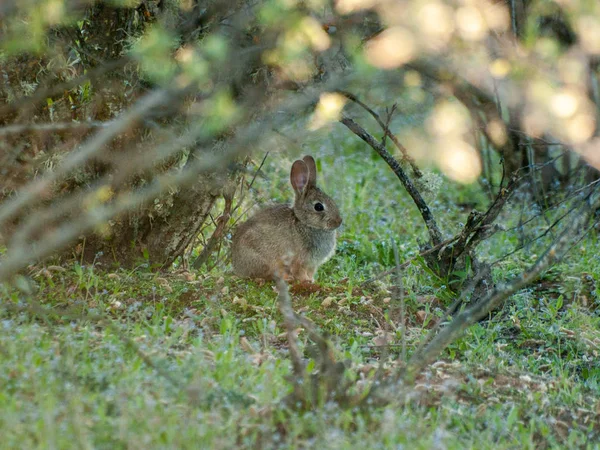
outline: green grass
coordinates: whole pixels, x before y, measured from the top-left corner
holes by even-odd
[[[3,306],[0,321],[0,448],[440,448],[597,448],[600,437],[600,319],[596,285],[585,283],[582,273],[599,280],[598,235],[590,235],[560,264],[533,285],[514,296],[498,313],[472,327],[441,355],[440,361],[419,377],[409,402],[392,401],[388,406],[363,410],[345,410],[333,404],[304,414],[286,409],[280,401],[290,392],[287,344],[273,286],[233,278],[227,261],[205,274],[180,269],[158,275],[142,265],[135,270],[116,270],[99,265],[83,267],[71,260],[30,267],[29,276],[14,287],[0,286]],[[426,233],[417,211],[388,168],[352,138],[343,133],[338,141],[346,150],[332,148],[319,158],[322,186],[338,200],[345,220],[336,256],[318,271],[318,289],[292,289],[293,305],[330,336],[337,358],[352,362],[352,371],[367,382],[382,358],[388,370],[393,370],[399,358],[399,346],[384,349],[377,345],[381,332],[399,324],[398,304],[389,279],[366,285],[362,282],[394,262],[391,239],[396,240],[402,262],[416,256]],[[407,347],[412,351],[452,299],[442,280],[435,279],[416,261],[403,272],[407,314]],[[477,186],[459,187],[446,182],[440,190],[426,195],[445,234],[455,233],[468,214],[456,198],[486,207]],[[290,199],[287,172],[291,158],[272,155],[266,163],[267,179],[257,179],[253,201]],[[511,251],[518,242],[517,232],[500,233],[481,246],[481,258],[494,260]],[[523,269],[542,248],[542,242],[527,251],[515,254],[494,267],[494,276],[500,280]],[[393,344],[398,344],[400,333],[392,330]],[[306,332],[299,333],[301,344],[307,346]],[[504,221],[509,229],[512,218],[508,213]]]

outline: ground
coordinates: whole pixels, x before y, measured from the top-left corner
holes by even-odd
[[[76,260],[54,260],[34,265],[11,286],[0,286],[2,305],[0,333],[0,424],[1,448],[374,448],[597,448],[600,440],[600,343],[598,234],[591,234],[577,244],[564,262],[548,271],[539,281],[511,298],[498,312],[473,326],[418,378],[407,399],[393,400],[386,406],[347,410],[331,403],[302,414],[283,406],[282,399],[290,392],[288,347],[273,285],[235,278],[225,257],[212,270],[186,270],[182,265],[168,272],[157,272],[142,261],[137,269],[128,270],[97,264],[82,267]],[[395,237],[401,262],[412,261],[401,274],[406,305],[406,346],[410,355],[453,299],[453,294],[425,268],[418,256],[419,242],[427,238],[417,211],[385,164],[350,136],[337,144],[344,148],[318,149],[309,141],[304,148],[319,157],[320,185],[338,201],[345,218],[336,256],[318,271],[316,286],[295,286],[291,289],[293,305],[331,338],[337,359],[349,361],[350,372],[359,386],[367,384],[381,363],[388,374],[402,364],[399,301],[392,276],[367,281],[395,264],[391,241]],[[481,258],[494,262],[494,279],[506,279],[521,272],[543,250],[543,239],[506,258],[525,234],[544,229],[544,221],[518,232],[511,229],[522,206],[518,203],[502,219],[506,228],[480,247]],[[432,189],[425,196],[445,233],[452,235],[474,206],[483,211],[487,200],[478,186],[458,186],[432,176]],[[287,183],[291,158],[272,154],[245,207],[272,199],[289,201],[292,192]],[[307,344],[306,332],[299,329],[300,342]]]

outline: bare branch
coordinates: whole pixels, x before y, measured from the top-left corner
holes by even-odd
[[[387,124],[383,122],[379,115],[367,105],[356,97],[355,95],[349,92],[340,90],[338,92],[363,108],[376,120],[384,132],[384,140],[387,135],[402,153],[403,159],[409,163],[415,176],[419,178],[422,178],[422,173],[411,156],[406,148],[401,144],[393,133],[389,130],[389,120],[390,120],[396,105],[392,109],[392,113],[389,115]],[[381,145],[385,148],[385,139]]]
[[[279,278],[276,283],[278,294],[279,307],[284,319],[284,324],[286,331],[292,368],[296,384],[300,382],[304,379],[306,364],[303,362],[296,334],[297,318],[292,306],[287,284],[283,279]]]
[[[39,242],[30,242],[24,239],[19,246],[13,247],[0,258],[0,281],[4,281],[31,261],[49,256],[56,250],[62,248],[79,236],[114,217],[141,205],[157,197],[169,186],[186,186],[196,181],[198,175],[225,169],[235,158],[247,153],[249,144],[263,137],[266,131],[288,119],[286,113],[300,109],[314,103],[321,91],[337,87],[345,81],[341,78],[329,82],[318,88],[308,89],[292,100],[287,99],[285,107],[277,104],[263,114],[263,121],[249,122],[246,126],[239,129],[220,153],[207,152],[202,158],[196,158],[183,169],[176,168],[155,177],[151,183],[135,191],[124,191],[109,203],[81,212],[76,222],[69,221],[45,233],[44,239]],[[115,127],[124,128],[128,121],[133,121],[145,111],[146,101],[156,105],[165,100],[167,93],[159,90],[150,98],[145,99],[124,116],[122,122],[101,131],[97,137],[73,157],[55,171],[33,182],[25,192],[8,201],[0,210],[0,223],[19,211],[24,206],[36,199],[36,193],[41,192],[41,188],[52,183],[71,168],[77,166],[77,162],[83,162],[101,148],[101,143],[113,136]],[[205,132],[200,126],[189,132],[188,137]],[[178,137],[174,142],[166,142],[166,148],[171,150],[178,141]],[[102,133],[112,130],[107,137]]]
[[[402,273],[399,262],[399,258],[397,246],[395,240],[392,240],[392,244],[394,253],[394,257],[396,266],[396,272],[397,284],[396,288],[400,302],[400,311],[401,331],[402,329],[401,338],[402,349],[401,354],[401,359],[404,363],[406,360],[406,309],[404,293],[404,289],[402,279]]]
[[[114,137],[128,129],[134,121],[138,120],[154,108],[169,100],[169,92],[164,90],[158,90],[150,93],[129,110],[111,126],[103,129],[93,137],[81,148],[77,151],[72,153],[57,169],[36,180],[11,200],[0,207],[0,226],[15,215],[19,210],[37,199],[47,190],[51,189],[53,183],[87,161],[93,156],[102,150]]]
[[[195,269],[199,269],[208,259],[210,255],[215,249],[217,245],[221,240],[223,236],[231,214],[232,199],[232,195],[224,195],[225,205],[222,213],[217,220],[217,226],[199,256],[195,260],[191,266]]]
[[[428,229],[432,245],[437,247],[442,241],[442,235],[430,210],[421,195],[400,165],[391,154],[364,129],[354,121],[345,115],[340,121],[343,124],[375,150],[384,160],[396,175],[417,206]]]
[[[89,121],[87,122],[65,122],[43,123],[39,124],[35,123],[27,124],[13,124],[0,127],[0,137],[6,136],[12,134],[34,132],[55,132],[68,130],[104,128],[114,125],[114,121],[103,122],[97,121]]]
[[[48,98],[62,93],[73,88],[81,85],[89,80],[94,80],[99,78],[114,70],[122,67],[130,61],[129,56],[121,56],[119,59],[105,62],[101,65],[88,71],[82,75],[68,81],[47,87],[43,86],[38,88],[31,96],[23,96],[8,104],[0,106],[0,118],[15,111],[18,111],[29,105],[34,105]]]
[[[410,360],[407,374],[408,378],[414,376],[426,366],[433,362],[439,353],[460,336],[468,327],[488,314],[500,305],[509,297],[539,277],[541,273],[561,259],[575,237],[579,235],[595,210],[599,206],[597,200],[595,205],[590,204],[589,197],[584,200],[579,212],[556,240],[532,266],[508,283],[498,285],[491,293],[457,315],[453,321],[433,338],[429,344],[420,352],[414,353]]]

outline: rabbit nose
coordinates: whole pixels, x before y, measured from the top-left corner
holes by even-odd
[[[340,218],[336,218],[332,220],[331,221],[331,227],[332,225],[335,229],[336,228],[340,227],[342,223],[342,219]]]

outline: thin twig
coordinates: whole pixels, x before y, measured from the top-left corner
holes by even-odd
[[[526,242],[521,244],[511,251],[505,254],[499,258],[490,263],[490,265],[495,265],[504,260],[508,257],[518,252],[526,247],[529,247],[530,245],[548,235],[561,221],[572,213],[578,206],[574,206],[566,212],[558,217],[555,221],[548,226],[544,231],[534,238],[530,239]]]
[[[394,103],[389,111],[387,107],[386,108],[386,118],[384,134],[381,141],[382,146],[386,146],[389,128],[395,111],[396,111],[397,107],[397,103]]]
[[[454,301],[444,312],[441,318],[439,318],[426,336],[422,340],[417,348],[414,352],[416,354],[423,351],[426,346],[437,333],[437,332],[459,308],[460,306],[465,304],[465,301],[469,293],[486,274],[479,272],[473,279],[469,281],[468,285],[464,286],[460,295],[457,295]]]
[[[442,234],[429,208],[420,193],[405,173],[398,161],[378,142],[363,128],[354,121],[345,115],[340,121],[343,124],[375,150],[384,160],[397,176],[417,206],[428,229],[432,245],[439,245],[442,241]]]
[[[214,250],[217,244],[221,241],[231,214],[232,196],[224,196],[225,204],[222,214],[216,219],[217,224],[215,229],[199,256],[194,261],[192,265],[193,269],[199,269],[208,259],[210,255]]]
[[[401,357],[401,362],[406,362],[406,311],[404,293],[402,278],[402,273],[400,267],[398,251],[396,243],[394,239],[392,239],[392,244],[396,266],[397,287],[400,304],[401,337],[402,348]]]
[[[31,261],[49,256],[55,251],[62,248],[79,236],[88,232],[98,225],[106,222],[116,216],[132,209],[137,208],[160,195],[167,186],[175,186],[184,187],[196,181],[199,175],[227,167],[234,159],[248,152],[248,144],[260,139],[267,130],[284,122],[288,116],[281,113],[295,111],[313,103],[322,91],[339,87],[343,79],[329,82],[317,89],[307,91],[292,101],[287,101],[285,106],[276,104],[264,117],[264,121],[248,122],[244,128],[240,128],[228,143],[228,146],[218,153],[207,152],[202,158],[197,158],[188,166],[183,169],[174,168],[155,177],[150,183],[134,191],[129,190],[119,193],[112,201],[93,208],[81,210],[77,221],[69,221],[46,231],[41,240],[28,242],[18,247],[12,247],[0,257],[0,282],[5,281]],[[8,202],[0,208],[0,223],[17,212],[25,205],[36,198],[34,194],[40,190],[40,182],[33,181],[23,193]],[[89,146],[82,154],[78,153],[66,162],[66,166],[78,165],[72,160],[87,160],[93,153]],[[47,184],[53,182],[67,170],[64,165],[56,171],[41,179],[41,184]],[[148,106],[142,101],[124,116],[133,119],[139,117],[141,107]],[[146,98],[146,102],[158,102],[163,100],[164,90],[153,93],[159,97]],[[94,141],[93,147],[97,147],[98,143]],[[112,131],[116,125],[107,129]],[[108,138],[102,135],[102,140]]]
[[[570,246],[572,238],[580,233],[598,205],[592,206],[589,202],[588,196],[570,225],[566,227],[557,239],[532,266],[519,276],[513,278],[510,282],[496,286],[487,296],[461,312],[453,321],[431,340],[429,344],[420,352],[414,353],[409,362],[409,367],[404,378],[411,378],[432,362],[450,343],[454,341],[472,324],[484,317],[501,304],[509,297],[538,278],[540,274],[562,258],[565,252]]]
[[[102,65],[88,71],[84,74],[71,80],[49,87],[40,87],[30,96],[24,96],[19,98],[12,102],[0,107],[0,118],[15,111],[23,110],[26,105],[33,105],[50,97],[61,94],[75,87],[79,86],[87,81],[96,79],[105,75],[113,70],[123,67],[131,60],[128,56],[121,56],[119,59],[103,63]]]
[[[419,257],[425,256],[435,252],[457,240],[460,236],[456,236],[452,238],[444,241],[435,246],[422,251],[418,255],[413,257],[401,264],[390,269],[380,273],[373,277],[362,282],[361,285],[365,285],[373,282],[386,276],[393,274],[397,268],[401,269],[405,269],[411,264]]]
[[[561,200],[556,202],[557,203],[552,203],[547,206],[546,210],[555,209],[570,200],[578,194],[582,192],[586,189],[600,183],[600,179],[598,179],[574,190],[571,192],[569,192],[567,196]],[[512,227],[502,231],[506,233],[514,231],[523,227],[541,216],[543,212],[535,214],[528,219],[522,222],[520,222],[518,226]]]
[[[37,132],[45,132],[49,131],[54,132],[69,130],[101,128],[111,127],[116,121],[109,121],[105,122],[97,121],[85,121],[83,122],[59,122],[49,123],[13,124],[0,127],[0,137],[6,136],[10,134]]]
[[[381,146],[385,148],[385,137],[389,136],[392,141],[401,152],[404,160],[410,164],[414,174],[418,178],[422,178],[422,173],[411,156],[406,148],[401,144],[393,133],[389,130],[389,124],[384,123],[378,114],[367,105],[356,97],[355,95],[349,92],[341,90],[338,90],[338,92],[363,108],[376,120],[384,132],[384,139],[382,142]],[[392,112],[393,112],[396,106],[395,103]],[[391,120],[391,113],[388,118]]]
[[[18,195],[4,204],[0,209],[0,226],[15,215],[20,210],[34,201],[39,199],[57,181],[74,169],[85,163],[104,148],[114,137],[127,130],[133,122],[147,114],[154,108],[166,102],[170,97],[168,92],[162,89],[151,92],[125,113],[109,127],[103,129],[89,140],[90,141],[77,151],[70,154],[57,169],[49,173],[30,184],[26,190],[22,191]]]
[[[297,321],[297,317],[292,306],[287,283],[281,278],[277,278],[276,285],[278,292],[278,296],[279,308],[283,316],[285,326],[293,372],[297,382],[301,382],[304,378],[306,366],[302,358],[296,333]]]
[[[260,171],[265,163],[268,156],[269,156],[269,152],[267,151],[264,156],[259,166],[255,172],[250,183],[249,184],[246,192],[249,192],[253,185]],[[245,193],[241,193],[241,197],[238,201],[235,207],[232,209],[231,214],[232,216],[242,204],[245,196]],[[244,180],[243,178],[242,180],[241,186],[241,190],[243,190]]]

